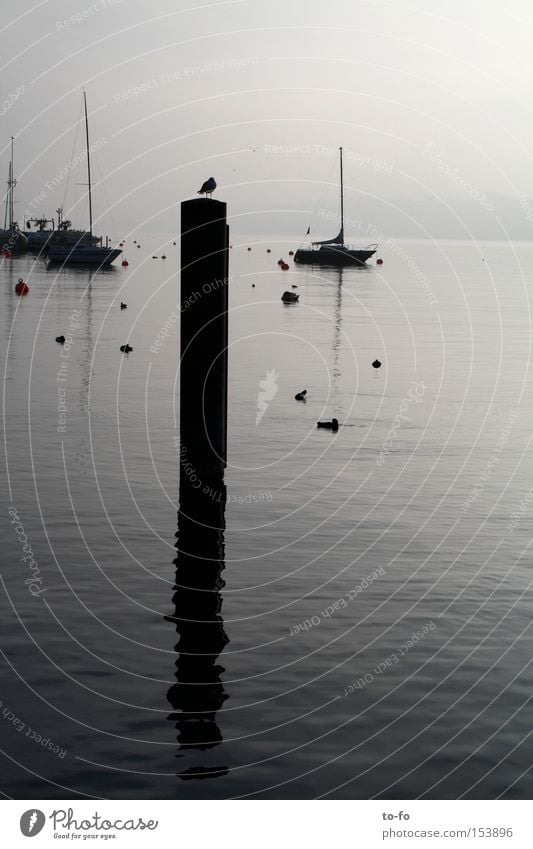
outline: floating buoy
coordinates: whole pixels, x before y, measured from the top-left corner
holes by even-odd
[[[383,264],[383,259],[379,258],[376,260],[376,264],[380,265]]]
[[[283,259],[279,259],[277,264],[280,266],[282,266],[283,265],[285,261]]]
[[[292,288],[294,289],[298,288],[297,284],[292,284]]]
[[[284,271],[290,270],[289,269],[289,265],[288,263],[284,263],[281,265],[281,269]]]
[[[15,287],[15,291],[17,295],[26,295],[29,291],[29,286],[24,282],[22,278],[19,278],[19,279]]]
[[[127,304],[123,302],[121,302],[120,305],[120,309],[123,310],[127,308]]]
[[[121,262],[122,266],[125,267],[129,266],[129,263],[126,259]]]
[[[165,260],[166,259],[166,255],[162,255],[161,258],[161,259]]]
[[[302,391],[296,394],[295,396],[295,400],[301,401],[306,399],[305,397],[307,393],[307,390],[302,390]]]
[[[136,240],[133,240],[133,243],[136,244],[137,244]]]
[[[176,245],[176,241],[173,241],[173,245],[175,246]]]
[[[267,253],[271,253],[271,249],[267,249],[266,251]]]
[[[134,349],[128,344],[127,344],[120,346],[120,348],[121,352],[126,353],[128,353],[132,351]]]
[[[120,242],[119,245],[119,247],[123,247],[124,243],[122,242]]]
[[[334,417],[331,421],[317,422],[317,427],[320,428],[330,429],[335,432],[338,431],[339,425],[338,420]]]
[[[247,250],[250,251],[251,251],[251,247],[248,247]]]
[[[64,344],[66,340],[65,337],[66,336],[61,335],[57,337],[56,337],[55,341],[60,344]]]
[[[294,254],[295,253],[291,250],[290,252],[289,250],[289,256],[293,256]]]
[[[378,369],[381,367],[382,363],[377,359],[372,362],[372,366],[374,369]]]
[[[142,246],[139,244],[137,244],[137,248],[140,248]]]
[[[153,259],[157,259],[158,257],[154,255],[155,256],[152,256]]]

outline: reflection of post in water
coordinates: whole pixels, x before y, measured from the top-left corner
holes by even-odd
[[[228,325],[228,232],[225,203],[204,198],[182,202],[181,209],[180,332],[181,336],[180,383],[180,497],[178,519],[176,577],[173,620],[178,635],[175,685],[168,690],[168,698],[176,712],[169,716],[176,724],[180,749],[206,750],[219,745],[223,739],[215,717],[227,697],[220,677],[224,669],[216,660],[228,641],[221,614],[224,560],[224,539],[226,492],[223,475],[226,464],[227,429]],[[184,779],[220,776],[228,772],[225,766],[210,767],[195,766],[178,774]]]
[[[175,711],[168,717],[175,722],[181,751],[186,749],[207,750],[222,743],[222,736],[216,720],[216,714],[227,698],[220,677],[224,669],[217,661],[228,640],[221,615],[224,560],[224,537],[226,490],[221,473],[202,481],[201,487],[196,488],[182,469],[180,484],[180,499],[178,521],[175,593],[173,597],[174,615],[166,618],[175,623],[178,636],[176,670],[176,683],[168,690],[168,699]],[[220,776],[228,771],[225,766],[210,767],[193,767],[179,775],[182,779]]]

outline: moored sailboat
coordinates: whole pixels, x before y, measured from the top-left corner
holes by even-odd
[[[14,138],[11,136],[11,154],[8,179],[7,183],[8,187],[5,204],[5,211],[4,228],[0,230],[0,249],[7,254],[23,253],[27,248],[27,239],[15,220],[14,209],[14,189],[17,181],[14,176]]]
[[[340,217],[341,223],[340,230],[337,236],[328,240],[312,242],[310,248],[299,248],[295,254],[293,262],[303,264],[337,266],[364,265],[369,258],[374,255],[377,249],[377,244],[373,244],[361,249],[353,247],[344,243],[344,196],[343,173],[343,148],[340,146]]]
[[[59,246],[55,245],[50,246],[46,258],[52,263],[80,264],[98,266],[108,266],[123,252],[119,249],[94,244],[95,240],[93,233],[92,190],[88,119],[86,93],[83,91],[84,107],[87,167],[89,215],[89,223],[88,240],[84,232],[74,245]]]

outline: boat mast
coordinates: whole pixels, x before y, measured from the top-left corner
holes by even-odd
[[[92,204],[91,187],[91,169],[90,162],[89,139],[88,117],[87,112],[87,107],[86,92],[83,90],[86,137],[87,168],[88,176],[88,189],[89,211],[89,227],[90,235],[92,238],[93,232]]]
[[[341,227],[340,231],[342,244],[344,244],[344,207],[343,184],[343,148],[341,147],[339,148],[340,156],[340,187],[341,185],[340,194],[340,205]]]

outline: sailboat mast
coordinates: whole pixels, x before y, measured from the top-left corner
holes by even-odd
[[[88,184],[89,215],[89,227],[90,235],[92,238],[93,232],[92,200],[91,189],[91,167],[90,162],[89,139],[88,117],[87,108],[86,91],[83,92],[84,102],[85,125],[86,133],[86,144],[87,162]]]
[[[11,152],[10,175],[10,194],[9,227],[13,227],[14,217],[14,187],[15,183],[14,174],[14,137],[11,137]]]
[[[341,185],[340,194],[340,205],[341,227],[342,241],[344,244],[344,203],[343,180],[343,148],[341,147],[339,148],[340,156],[340,187]]]

